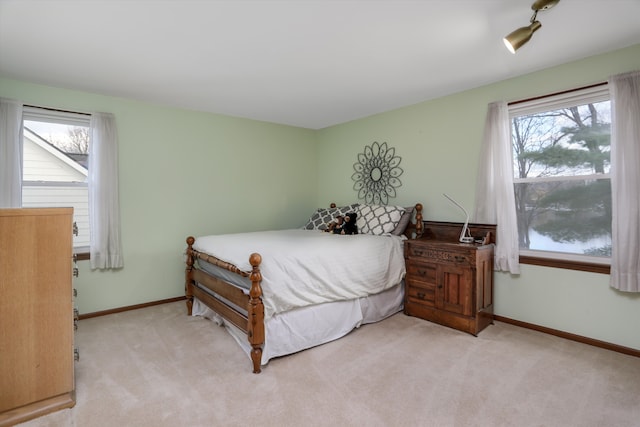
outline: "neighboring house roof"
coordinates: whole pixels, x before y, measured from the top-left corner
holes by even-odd
[[[25,171],[23,171],[26,180],[29,180],[29,176],[37,175],[34,171],[29,171],[28,152],[28,144],[32,144],[34,148],[39,149],[41,153],[46,153],[44,159],[51,167],[55,168],[62,174],[68,176],[68,180],[73,181],[85,181],[88,174],[87,163],[88,154],[66,153],[56,147],[45,139],[29,128],[25,127],[23,141],[25,145]],[[40,177],[39,180],[47,180]]]
[[[88,154],[76,153],[63,153],[86,169],[88,169]]]

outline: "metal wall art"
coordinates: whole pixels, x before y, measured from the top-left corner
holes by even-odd
[[[396,188],[400,187],[402,183],[398,177],[404,172],[399,166],[401,161],[401,157],[395,155],[395,148],[387,147],[386,141],[381,144],[375,142],[370,146],[365,146],[364,152],[357,155],[357,161],[353,166],[355,171],[351,178],[355,181],[354,190],[358,191],[358,199],[364,199],[367,204],[380,204],[384,205],[388,204],[389,198],[396,198]]]

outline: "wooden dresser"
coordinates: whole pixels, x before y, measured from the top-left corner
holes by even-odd
[[[72,238],[73,208],[31,208],[27,209],[0,209],[0,426],[10,426],[75,404],[74,363],[74,319],[72,281]]]
[[[420,239],[405,241],[405,259],[407,271],[405,282],[405,314],[418,317],[476,335],[493,321],[493,267],[495,226],[491,225],[469,224],[472,235],[482,243],[460,244],[458,240],[463,224],[457,223],[424,221],[425,231]]]

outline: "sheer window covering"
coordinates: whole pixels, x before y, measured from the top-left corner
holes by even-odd
[[[612,251],[610,281],[610,287],[627,292],[640,292],[640,71],[610,76],[608,81],[611,98],[612,121],[611,134],[611,174],[612,196]]]
[[[610,287],[626,292],[640,292],[640,166],[640,88],[640,71],[610,76],[608,80],[612,115],[611,148],[612,222],[612,247]],[[475,222],[497,223],[496,270],[509,271],[514,274],[519,273],[517,234],[511,153],[510,119],[507,102],[493,102],[488,107],[484,137],[482,143],[476,190]],[[598,89],[588,89],[594,93]]]
[[[19,208],[22,204],[22,155],[23,135],[22,126],[23,104],[18,101],[5,98],[0,98],[0,208]]]
[[[497,230],[494,268],[499,271],[507,271],[513,274],[520,274],[519,253],[512,166],[511,138],[508,105],[503,101],[489,104],[487,112],[484,135],[482,142],[476,186],[475,222],[497,224]]]
[[[118,182],[118,147],[117,132],[114,115],[107,113],[93,113],[91,119],[91,138],[88,173],[90,230],[91,235],[90,254],[90,264],[92,269],[111,269],[120,268],[124,266],[122,251],[120,227],[119,191]]]
[[[119,206],[117,130],[114,115],[107,113],[92,113],[90,122],[91,136],[88,183],[91,243],[90,248],[90,263],[92,269],[111,269],[120,268],[124,266],[120,233],[120,210]],[[15,100],[0,98],[0,208],[19,208],[22,204],[22,156],[23,134],[23,104]]]

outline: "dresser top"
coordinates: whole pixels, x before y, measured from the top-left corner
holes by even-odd
[[[458,242],[464,223],[433,221],[423,221],[424,227],[424,231],[419,241],[437,241],[440,243],[446,243],[463,246],[480,246],[484,244],[488,244],[495,243],[496,229],[496,225],[486,224],[469,223],[468,228],[476,243],[467,244]]]
[[[47,216],[56,215],[73,215],[73,207],[61,207],[59,208],[4,208],[0,209],[0,216],[9,216],[13,217],[18,216],[34,216],[49,215]]]

